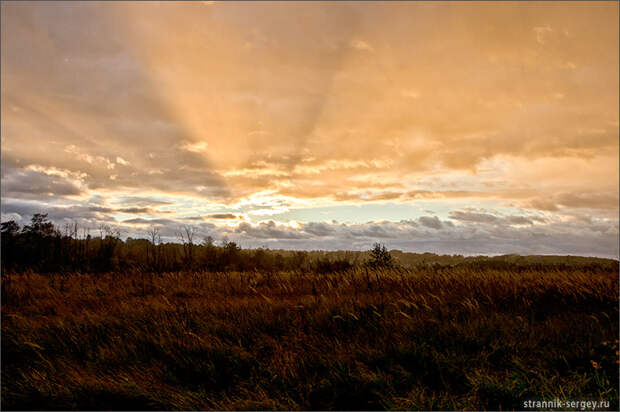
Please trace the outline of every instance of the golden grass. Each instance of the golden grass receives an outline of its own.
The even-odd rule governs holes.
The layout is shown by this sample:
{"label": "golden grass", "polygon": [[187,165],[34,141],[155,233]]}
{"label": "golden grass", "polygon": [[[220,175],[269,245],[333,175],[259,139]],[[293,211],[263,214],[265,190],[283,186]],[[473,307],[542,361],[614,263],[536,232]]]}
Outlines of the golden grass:
{"label": "golden grass", "polygon": [[610,399],[613,408],[618,406],[617,342],[618,328],[618,273],[601,271],[547,270],[514,273],[503,270],[442,269],[413,271],[391,270],[366,272],[362,269],[339,274],[277,273],[129,273],[40,275],[35,273],[4,276],[2,310],[2,408],[10,409],[518,409],[524,399]]}

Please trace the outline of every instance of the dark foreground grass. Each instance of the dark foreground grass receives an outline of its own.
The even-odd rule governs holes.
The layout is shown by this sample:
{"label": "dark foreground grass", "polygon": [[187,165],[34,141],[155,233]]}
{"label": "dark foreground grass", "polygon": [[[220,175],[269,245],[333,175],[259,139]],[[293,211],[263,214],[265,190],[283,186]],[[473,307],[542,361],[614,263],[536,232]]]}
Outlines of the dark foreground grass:
{"label": "dark foreground grass", "polygon": [[444,409],[521,409],[525,399],[608,400],[612,410],[618,410],[618,276],[617,272],[568,270],[515,273],[498,270],[445,269],[415,272],[354,272],[330,275],[293,274],[198,273],[153,275],[134,273],[95,275],[14,275],[3,281],[2,324],[2,409],[166,409],[307,409],[311,410]]}

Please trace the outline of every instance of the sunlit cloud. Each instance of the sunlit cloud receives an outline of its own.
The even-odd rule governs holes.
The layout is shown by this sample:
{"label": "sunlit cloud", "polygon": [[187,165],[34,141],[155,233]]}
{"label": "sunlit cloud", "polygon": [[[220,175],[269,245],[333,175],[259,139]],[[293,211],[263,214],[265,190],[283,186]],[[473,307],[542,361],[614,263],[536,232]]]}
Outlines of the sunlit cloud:
{"label": "sunlit cloud", "polygon": [[185,2],[173,3],[113,2],[2,2],[2,218],[27,222],[31,214],[47,210],[60,223],[74,218],[93,228],[104,222],[123,228],[125,236],[140,236],[148,225],[170,225],[170,240],[178,226],[192,223],[203,232],[261,246],[252,237],[279,247],[328,248],[362,248],[373,239],[391,239],[393,246],[417,250],[474,253],[526,252],[531,253],[596,253],[609,255],[617,252],[618,200],[618,32],[616,3],[434,3],[285,3]]}
{"label": "sunlit cloud", "polygon": [[185,142],[179,147],[183,150],[184,150],[196,153],[202,153],[206,151],[208,146],[208,143],[204,141],[200,142],[192,143]]}
{"label": "sunlit cloud", "polygon": [[371,52],[374,50],[372,46],[368,43],[367,42],[360,39],[352,39],[349,44],[352,48],[363,51],[367,51]]}
{"label": "sunlit cloud", "polygon": [[533,30],[536,34],[536,38],[537,42],[541,44],[545,44],[545,40],[547,35],[553,33],[553,29],[551,27],[547,26],[544,26],[540,27],[534,27]]}

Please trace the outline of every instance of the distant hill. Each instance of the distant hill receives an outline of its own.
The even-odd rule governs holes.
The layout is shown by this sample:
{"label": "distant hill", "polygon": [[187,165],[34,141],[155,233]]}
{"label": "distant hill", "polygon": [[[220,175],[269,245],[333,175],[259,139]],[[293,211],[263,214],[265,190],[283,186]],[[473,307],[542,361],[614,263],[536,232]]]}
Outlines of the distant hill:
{"label": "distant hill", "polygon": [[396,250],[390,252],[395,259],[405,267],[431,264],[452,265],[487,262],[490,263],[499,263],[510,264],[518,266],[546,265],[564,265],[574,267],[581,267],[593,265],[609,266],[618,265],[618,260],[594,257],[572,256],[544,255],[528,255],[524,256],[516,254],[511,254],[491,257],[485,256],[472,256],[466,257],[458,255],[439,255],[431,253],[409,253]]}
{"label": "distant hill", "polygon": [[[509,266],[521,267],[542,266],[562,266],[577,267],[600,266],[613,269],[618,267],[618,260],[597,257],[546,255],[525,255],[511,254],[496,256],[481,256],[441,255],[430,253],[414,253],[397,250],[390,250],[390,253],[397,263],[406,268],[413,268],[425,266],[453,266],[460,265]],[[369,251],[309,251],[307,256],[311,259],[346,260],[352,263],[362,263],[368,260],[370,256]],[[297,253],[290,250],[275,250],[270,251],[285,256]]]}

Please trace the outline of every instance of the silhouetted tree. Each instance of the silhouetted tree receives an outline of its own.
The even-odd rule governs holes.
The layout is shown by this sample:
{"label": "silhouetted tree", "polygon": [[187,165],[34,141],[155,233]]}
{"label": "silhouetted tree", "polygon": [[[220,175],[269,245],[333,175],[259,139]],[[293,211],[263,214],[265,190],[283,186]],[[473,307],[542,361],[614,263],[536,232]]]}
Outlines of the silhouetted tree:
{"label": "silhouetted tree", "polygon": [[17,244],[20,228],[18,224],[13,220],[1,223],[1,225],[2,261],[4,268],[13,268],[16,262]]}
{"label": "silhouetted tree", "polygon": [[53,236],[58,234],[53,224],[47,218],[48,214],[43,214],[37,213],[32,216],[31,223],[32,224],[24,226],[23,233],[38,236],[44,237],[49,236]]}
{"label": "silhouetted tree", "polygon": [[393,260],[391,255],[385,246],[378,243],[375,243],[370,251],[370,259],[368,263],[370,267],[377,268],[393,267]]}
{"label": "silhouetted tree", "polygon": [[21,242],[23,242],[23,254],[19,260],[30,260],[35,268],[42,270],[45,268],[56,269],[62,264],[63,257],[62,254],[61,234],[47,218],[48,214],[36,213],[31,220],[31,224],[23,227],[22,230]]}
{"label": "silhouetted tree", "polygon": [[203,267],[209,270],[216,270],[217,264],[217,249],[214,239],[210,236],[206,236],[203,240],[202,244],[204,252],[202,259],[202,263]]}
{"label": "silhouetted tree", "polygon": [[97,265],[100,271],[111,270],[114,266],[113,258],[114,256],[115,250],[120,241],[120,232],[112,228],[111,226],[103,224],[99,226],[100,237],[99,242],[99,247],[97,259]]}
{"label": "silhouetted tree", "polygon": [[1,222],[1,233],[4,239],[5,236],[12,237],[16,236],[19,233],[20,229],[19,225],[13,220],[5,222]]}
{"label": "silhouetted tree", "polygon": [[[146,256],[147,266],[152,270],[156,270],[159,266],[159,247],[158,247],[161,242],[161,236],[158,227],[152,226],[148,232],[150,239],[150,244],[146,244]],[[149,249],[151,253],[149,257]]]}
{"label": "silhouetted tree", "polygon": [[236,243],[226,240],[223,246],[223,250],[222,269],[232,269],[234,268],[239,269],[240,263],[240,249]]}
{"label": "silhouetted tree", "polygon": [[185,261],[186,266],[190,267],[193,266],[194,256],[194,245],[193,241],[195,234],[195,227],[188,225],[184,225],[177,233],[177,238],[182,242],[183,246]]}

